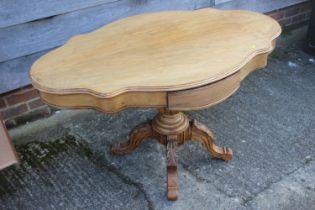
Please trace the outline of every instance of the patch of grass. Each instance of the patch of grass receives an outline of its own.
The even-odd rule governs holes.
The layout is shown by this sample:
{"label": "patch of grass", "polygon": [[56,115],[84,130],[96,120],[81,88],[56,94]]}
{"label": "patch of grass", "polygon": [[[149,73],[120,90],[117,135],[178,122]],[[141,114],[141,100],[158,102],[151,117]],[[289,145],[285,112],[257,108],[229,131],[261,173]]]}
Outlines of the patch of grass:
{"label": "patch of grass", "polygon": [[281,34],[280,36],[283,38],[287,38],[288,36],[292,35],[292,30],[286,29],[284,29]]}
{"label": "patch of grass", "polygon": [[271,58],[276,60],[280,60],[280,56],[278,52],[274,51],[268,56]]}
{"label": "patch of grass", "polygon": [[77,140],[72,136],[66,136],[64,138],[49,142],[40,142],[36,141],[28,143],[23,145],[19,145],[16,147],[21,161],[21,167],[24,168],[30,167],[35,168],[40,168],[50,163],[57,155],[65,152],[72,148],[76,147],[77,146],[82,146]]}
{"label": "patch of grass", "polygon": [[21,180],[23,180],[30,170],[34,170],[38,171],[42,170],[50,164],[55,159],[61,154],[69,152],[71,150],[78,150],[79,153],[83,153],[87,158],[91,158],[93,154],[90,149],[84,141],[79,141],[72,136],[65,136],[63,138],[48,142],[42,142],[36,141],[21,145],[16,145],[17,152],[20,159],[20,165],[12,166],[0,172],[0,197],[14,192],[20,187]]}
{"label": "patch of grass", "polygon": [[292,56],[288,50],[286,49],[280,48],[275,49],[274,52],[273,50],[269,56],[269,58],[276,60],[283,60],[290,59]]}

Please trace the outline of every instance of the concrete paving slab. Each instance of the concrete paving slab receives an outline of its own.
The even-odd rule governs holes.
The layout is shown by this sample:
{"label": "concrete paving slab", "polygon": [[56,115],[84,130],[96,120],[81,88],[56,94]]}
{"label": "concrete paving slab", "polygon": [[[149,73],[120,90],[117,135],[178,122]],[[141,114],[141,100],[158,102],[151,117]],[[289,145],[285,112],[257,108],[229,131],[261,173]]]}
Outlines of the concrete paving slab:
{"label": "concrete paving slab", "polygon": [[19,210],[24,209],[95,209],[149,209],[149,205],[142,192],[143,190],[134,183],[126,179],[114,170],[106,166],[102,160],[89,149],[84,141],[78,140],[70,136],[66,136],[62,139],[59,139],[52,142],[33,142],[17,146],[21,160],[21,165],[9,168],[0,172],[0,210],[13,209]]}

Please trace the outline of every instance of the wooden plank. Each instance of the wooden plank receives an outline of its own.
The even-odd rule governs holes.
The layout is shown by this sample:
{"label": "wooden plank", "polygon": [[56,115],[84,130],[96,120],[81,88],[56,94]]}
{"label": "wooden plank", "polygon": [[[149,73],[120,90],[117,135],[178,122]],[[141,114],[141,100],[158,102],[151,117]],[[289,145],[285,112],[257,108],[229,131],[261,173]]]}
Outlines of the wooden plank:
{"label": "wooden plank", "polygon": [[49,0],[51,1],[43,0],[0,0],[0,28],[2,28],[27,22],[43,18],[65,13],[85,8],[107,3],[118,1],[118,0],[66,0],[61,1]]}
{"label": "wooden plank", "polygon": [[0,117],[0,170],[2,169],[18,162],[17,156],[14,148],[9,137],[8,133],[3,123],[1,116]]}
{"label": "wooden plank", "polygon": [[265,1],[257,0],[250,0],[252,1],[244,0],[234,0],[230,1],[224,0],[217,0],[216,5],[215,7],[219,9],[239,9],[250,10],[264,13],[283,8],[300,3],[305,2],[308,0],[263,0]]}
{"label": "wooden plank", "polygon": [[228,2],[232,1],[234,0],[215,0],[215,5],[216,5]]}
{"label": "wooden plank", "polygon": [[148,0],[144,3],[139,5],[134,5],[124,1],[121,1],[110,4],[105,4],[98,6],[80,10],[75,12],[56,16],[52,18],[31,22],[10,27],[0,29],[0,38],[1,42],[0,47],[0,62],[12,59],[37,52],[56,47],[66,42],[71,36],[91,31],[120,18],[145,12],[159,11],[164,10],[189,10],[206,5],[205,0],[190,1],[192,0],[174,0],[170,1],[156,0]]}
{"label": "wooden plank", "polygon": [[26,56],[0,63],[0,94],[25,86],[29,84],[30,84],[29,75],[29,70],[32,64],[41,56],[48,51],[44,51],[30,55]]}
{"label": "wooden plank", "polygon": [[[109,6],[105,5],[86,9],[75,12],[57,16],[49,19],[44,19],[37,21],[6,28],[0,29],[0,38],[1,42],[0,49],[0,62],[12,59],[58,46],[62,44],[73,35],[90,31],[99,27],[111,21],[116,17],[116,18],[125,13],[128,9],[115,4],[115,5]],[[116,6],[121,9],[120,10],[112,8]]]}

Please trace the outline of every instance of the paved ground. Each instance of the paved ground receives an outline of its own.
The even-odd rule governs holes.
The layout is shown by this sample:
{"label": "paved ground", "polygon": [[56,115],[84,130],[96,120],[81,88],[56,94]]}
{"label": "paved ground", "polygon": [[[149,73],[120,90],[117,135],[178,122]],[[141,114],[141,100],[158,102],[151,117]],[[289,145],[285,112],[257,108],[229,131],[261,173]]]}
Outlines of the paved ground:
{"label": "paved ground", "polygon": [[168,202],[165,197],[165,148],[154,141],[146,141],[130,155],[120,157],[110,156],[109,151],[110,145],[118,140],[123,140],[132,127],[155,114],[155,110],[127,110],[111,115],[89,110],[76,110],[62,111],[49,118],[34,122],[10,131],[23,161],[19,167],[12,167],[0,172],[0,209],[45,209],[172,209],[176,210],[211,209],[247,209],[278,210],[315,209],[315,75],[315,58],[301,52],[299,39],[305,35],[305,30],[301,29],[293,32],[284,32],[277,49],[272,55],[267,68],[255,72],[243,81],[240,90],[226,101],[212,108],[187,113],[191,118],[195,118],[211,127],[219,144],[233,147],[234,159],[228,163],[211,158],[198,142],[191,142],[179,148],[179,171],[180,199],[175,202]]}

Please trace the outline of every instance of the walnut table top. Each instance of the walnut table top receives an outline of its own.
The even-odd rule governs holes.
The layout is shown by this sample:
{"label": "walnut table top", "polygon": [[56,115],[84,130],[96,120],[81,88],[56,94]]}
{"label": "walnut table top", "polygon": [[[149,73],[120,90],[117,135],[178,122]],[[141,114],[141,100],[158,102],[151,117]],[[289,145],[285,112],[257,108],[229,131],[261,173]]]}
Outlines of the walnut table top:
{"label": "walnut table top", "polygon": [[73,37],[63,46],[48,53],[35,62],[30,73],[32,83],[40,92],[42,98],[46,103],[60,107],[83,108],[92,108],[107,112],[115,112],[128,107],[155,107],[159,109],[159,114],[151,121],[137,127],[131,132],[129,142],[113,147],[112,152],[116,154],[124,154],[131,151],[138,146],[140,141],[151,136],[158,139],[160,143],[167,145],[168,171],[168,198],[172,200],[177,199],[176,157],[175,153],[176,147],[189,139],[196,139],[201,141],[206,148],[213,156],[226,160],[231,159],[233,151],[229,148],[216,146],[213,142],[213,136],[208,128],[195,120],[188,122],[187,117],[179,111],[205,108],[222,101],[235,92],[238,88],[242,79],[253,70],[264,67],[267,63],[268,54],[272,51],[275,45],[275,39],[281,34],[281,28],[275,20],[267,16],[255,12],[236,10],[225,11],[208,8],[194,11],[169,11],[143,14],[119,20],[90,33]]}
{"label": "walnut table top", "polygon": [[[170,11],[150,14],[143,14],[123,19],[110,24],[91,33],[73,37],[63,46],[41,57],[33,66],[31,70],[31,77],[33,85],[43,93],[43,99],[52,104],[61,106],[74,107],[80,106],[87,107],[95,107],[103,111],[112,112],[127,107],[167,107],[178,110],[202,107],[209,105],[221,100],[229,95],[239,86],[239,82],[252,70],[266,65],[267,55],[273,48],[275,39],[281,32],[279,25],[276,21],[267,16],[247,11],[223,11],[212,9],[203,9],[195,11]],[[224,90],[209,87],[206,92],[210,95],[213,90],[216,95],[197,104],[182,104],[187,102],[177,101],[179,91],[217,83],[219,81],[226,82],[229,87]],[[61,103],[54,95],[71,94],[71,97],[63,98]],[[138,96],[135,101],[134,96]]]}

